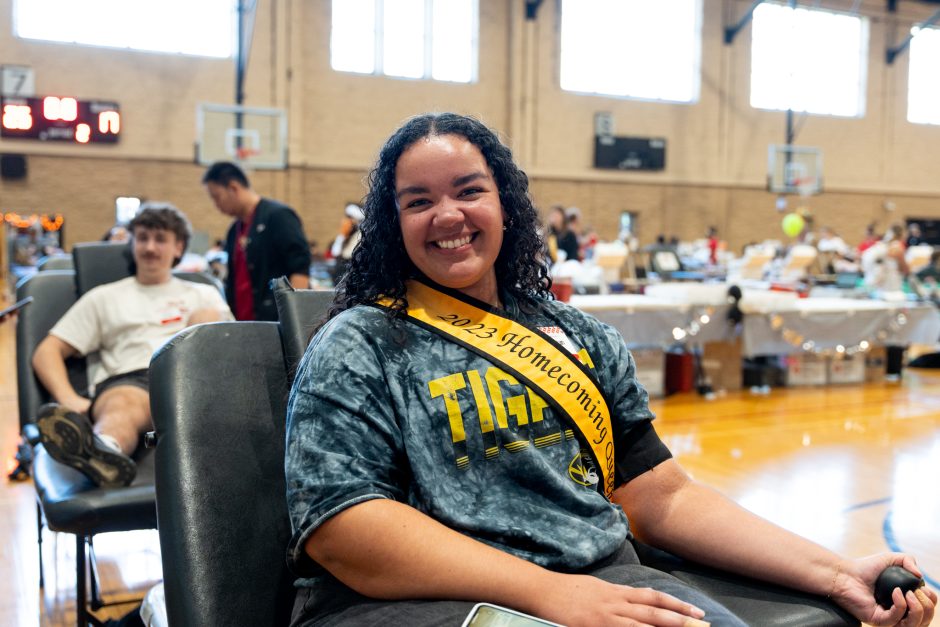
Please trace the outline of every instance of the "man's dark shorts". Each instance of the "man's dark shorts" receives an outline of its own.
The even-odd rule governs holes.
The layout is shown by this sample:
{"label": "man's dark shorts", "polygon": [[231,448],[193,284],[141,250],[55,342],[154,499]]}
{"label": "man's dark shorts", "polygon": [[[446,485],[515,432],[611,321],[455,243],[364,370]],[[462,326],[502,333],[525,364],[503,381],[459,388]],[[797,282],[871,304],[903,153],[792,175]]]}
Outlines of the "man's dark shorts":
{"label": "man's dark shorts", "polygon": [[149,393],[149,369],[142,369],[116,375],[108,378],[95,386],[95,393],[88,414],[94,416],[94,407],[96,402],[105,391],[112,388],[122,386],[130,386],[137,387]]}

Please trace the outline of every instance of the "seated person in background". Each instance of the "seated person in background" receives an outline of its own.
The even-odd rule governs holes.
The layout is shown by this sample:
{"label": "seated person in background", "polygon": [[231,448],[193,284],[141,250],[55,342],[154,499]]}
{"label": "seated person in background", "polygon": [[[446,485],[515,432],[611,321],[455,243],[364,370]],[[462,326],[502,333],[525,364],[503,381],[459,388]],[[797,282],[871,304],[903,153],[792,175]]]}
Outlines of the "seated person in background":
{"label": "seated person in background", "polygon": [[916,223],[910,223],[907,227],[907,235],[905,239],[905,246],[908,248],[924,243],[921,227]]}
{"label": "seated person in background", "polygon": [[931,284],[935,286],[940,282],[940,250],[935,250],[931,255],[930,264],[917,272],[917,278],[923,281]]}
{"label": "seated person in background", "polygon": [[565,230],[559,237],[557,242],[558,250],[565,252],[565,260],[572,261],[581,261],[582,259],[580,238],[581,234],[580,209],[576,207],[569,207],[565,212]]}
{"label": "seated person in background", "polygon": [[559,259],[559,243],[567,233],[565,209],[562,205],[556,204],[550,208],[549,213],[547,229],[545,233],[546,244],[552,264],[566,259]]}
{"label": "seated person in background", "polygon": [[923,298],[931,300],[935,302],[940,302],[940,250],[935,250],[931,255],[930,263],[915,274],[910,276],[911,283],[916,292]]}
{"label": "seated person in background", "polygon": [[102,241],[113,242],[125,242],[129,240],[131,235],[126,225],[120,224],[115,224],[106,232],[102,238]]}
{"label": "seated person in background", "polygon": [[[187,218],[177,209],[169,204],[145,204],[130,224],[136,275],[94,288],[78,300],[57,323],[35,351],[32,362],[36,376],[57,402],[41,407],[37,421],[43,443],[50,456],[87,474],[98,486],[129,485],[136,473],[136,466],[129,456],[137,447],[141,434],[152,429],[148,388],[148,368],[152,353],[177,332],[194,323],[232,319],[228,307],[217,288],[172,277],[172,269],[184,254],[191,232]],[[79,395],[68,379],[65,360],[74,355],[85,355],[99,350],[103,374],[97,382],[92,400]]]}
{"label": "seated person in background", "polygon": [[876,243],[880,241],[880,239],[875,230],[875,226],[873,223],[866,226],[864,237],[857,247],[857,255],[859,256]]}
{"label": "seated person in background", "polygon": [[287,497],[293,528],[288,561],[300,578],[292,625],[459,625],[476,601],[500,604],[565,625],[743,625],[725,606],[670,575],[639,565],[632,536],[681,556],[832,598],[856,616],[875,625],[927,625],[932,618],[937,595],[925,589],[905,596],[896,588],[890,611],[875,604],[872,584],[884,568],[895,563],[919,574],[914,558],[896,552],[850,560],[761,519],[686,475],[653,429],[647,394],[635,379],[635,364],[619,331],[549,297],[550,281],[527,179],[494,133],[476,120],[453,114],[428,114],[411,119],[387,141],[370,176],[361,244],[335,297],[329,321],[317,332],[300,365],[288,406],[286,462]]}
{"label": "seated person in background", "polygon": [[903,227],[897,223],[889,227],[881,241],[869,247],[861,256],[861,266],[864,273],[865,284],[873,288],[888,292],[902,291],[904,279],[909,270],[905,257],[905,245],[903,241]]}

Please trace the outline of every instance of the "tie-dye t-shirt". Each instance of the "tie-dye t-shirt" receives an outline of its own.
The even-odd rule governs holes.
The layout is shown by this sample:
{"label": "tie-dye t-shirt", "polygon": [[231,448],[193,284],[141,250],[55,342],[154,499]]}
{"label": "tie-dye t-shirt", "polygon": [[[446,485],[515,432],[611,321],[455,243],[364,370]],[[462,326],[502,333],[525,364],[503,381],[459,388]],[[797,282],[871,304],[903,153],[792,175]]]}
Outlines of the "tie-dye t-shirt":
{"label": "tie-dye t-shirt", "polygon": [[[541,398],[491,362],[449,340],[407,321],[390,321],[383,310],[360,305],[340,314],[318,332],[299,366],[288,407],[286,470],[288,503],[293,529],[288,561],[300,576],[316,576],[320,569],[304,553],[304,543],[317,527],[341,510],[370,499],[387,498],[406,503],[451,528],[490,545],[543,566],[563,570],[581,568],[613,553],[626,539],[629,525],[621,508],[608,502],[595,488],[596,475],[586,470],[585,457],[569,423],[561,419]],[[555,301],[545,301],[535,313],[522,314],[510,301],[506,313],[530,328],[540,328],[572,352],[593,371],[610,406],[615,444],[649,427],[648,395],[635,379],[635,363],[618,331],[579,310]],[[624,450],[617,448],[618,470]],[[299,585],[315,585],[315,580],[302,580]]]}

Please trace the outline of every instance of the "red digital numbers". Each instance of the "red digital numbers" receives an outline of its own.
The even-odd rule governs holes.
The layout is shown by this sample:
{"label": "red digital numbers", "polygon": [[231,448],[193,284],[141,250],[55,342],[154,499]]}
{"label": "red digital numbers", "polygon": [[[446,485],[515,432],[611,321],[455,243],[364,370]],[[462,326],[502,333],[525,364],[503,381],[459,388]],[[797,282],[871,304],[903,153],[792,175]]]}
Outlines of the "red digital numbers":
{"label": "red digital numbers", "polygon": [[121,128],[120,106],[112,101],[82,100],[71,97],[52,96],[38,97],[5,97],[0,97],[0,136],[13,139],[67,142],[82,144],[115,143],[119,140]]}
{"label": "red digital numbers", "polygon": [[120,114],[116,111],[104,111],[99,114],[98,119],[99,132],[103,134],[108,133],[118,134],[120,130]]}
{"label": "red digital numbers", "polygon": [[76,125],[75,132],[75,140],[80,143],[86,143],[90,140],[91,134],[91,129],[89,125],[84,123]]}
{"label": "red digital numbers", "polygon": [[33,121],[31,109],[28,105],[5,104],[3,107],[2,118],[2,128],[16,131],[27,131],[31,129],[33,125]]}
{"label": "red digital numbers", "polygon": [[67,122],[75,121],[78,116],[78,102],[73,98],[60,98],[51,96],[43,99],[43,115],[46,120],[55,121],[61,120]]}

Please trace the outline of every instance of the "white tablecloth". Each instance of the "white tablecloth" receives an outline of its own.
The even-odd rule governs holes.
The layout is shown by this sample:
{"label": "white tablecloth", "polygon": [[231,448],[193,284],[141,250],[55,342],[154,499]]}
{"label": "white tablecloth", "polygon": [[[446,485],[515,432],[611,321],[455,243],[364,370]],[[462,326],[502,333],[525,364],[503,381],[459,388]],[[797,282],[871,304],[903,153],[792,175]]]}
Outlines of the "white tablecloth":
{"label": "white tablecloth", "polygon": [[[576,295],[571,298],[570,304],[618,329],[630,347],[651,346],[666,347],[677,343],[676,334],[678,328],[681,342],[699,342],[723,340],[732,338],[732,331],[727,322],[728,304],[716,305],[710,303],[680,302],[666,298],[660,298],[643,295],[619,294],[615,295]],[[702,315],[707,316],[707,322],[702,322]]]}
{"label": "white tablecloth", "polygon": [[[803,343],[811,342],[815,350],[832,350],[839,346],[854,348],[864,341],[872,345],[932,344],[940,340],[940,312],[934,305],[919,303],[891,303],[882,301],[833,298],[801,298],[771,292],[767,299],[756,293],[746,292],[740,304],[744,313],[743,350],[746,355],[803,353]],[[624,295],[573,296],[570,304],[617,328],[630,346],[669,346],[676,343],[674,332],[678,329],[686,334],[680,341],[696,343],[729,339],[733,336],[727,321],[729,305],[718,305],[717,290],[684,294],[691,299],[682,302],[683,294],[677,291],[664,296]],[[709,315],[707,325],[699,322],[703,314]],[[697,321],[700,327],[695,334],[690,333]]]}
{"label": "white tablecloth", "polygon": [[940,312],[933,304],[913,303],[892,303],[881,301],[832,298],[810,298],[796,300],[769,308],[755,310],[742,306],[745,311],[744,326],[744,353],[748,355],[800,353],[804,351],[802,344],[810,341],[816,350],[831,350],[841,345],[845,348],[857,347],[863,342],[876,345],[934,344],[940,339]]}

